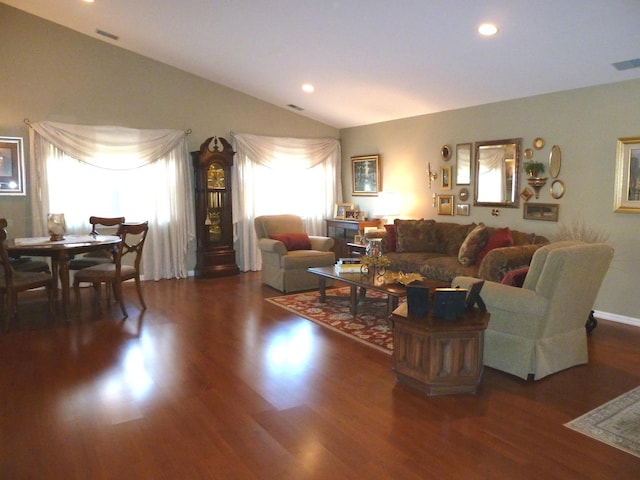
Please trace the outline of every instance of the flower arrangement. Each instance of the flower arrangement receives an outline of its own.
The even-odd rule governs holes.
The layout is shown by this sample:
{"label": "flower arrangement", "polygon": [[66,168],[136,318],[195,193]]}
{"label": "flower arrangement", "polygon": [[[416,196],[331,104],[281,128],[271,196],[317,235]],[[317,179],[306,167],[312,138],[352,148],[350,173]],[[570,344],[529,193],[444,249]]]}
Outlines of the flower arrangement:
{"label": "flower arrangement", "polygon": [[537,177],[545,172],[545,164],[541,162],[532,161],[524,162],[523,168],[525,172],[529,175],[533,177]]}

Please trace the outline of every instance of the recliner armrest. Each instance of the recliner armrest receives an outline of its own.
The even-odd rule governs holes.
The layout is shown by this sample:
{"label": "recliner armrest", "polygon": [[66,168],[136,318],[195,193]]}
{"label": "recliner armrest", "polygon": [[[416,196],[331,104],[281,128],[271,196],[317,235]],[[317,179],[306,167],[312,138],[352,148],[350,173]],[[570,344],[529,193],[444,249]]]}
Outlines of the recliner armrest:
{"label": "recliner armrest", "polygon": [[276,240],[268,238],[260,238],[258,241],[258,247],[261,251],[266,252],[270,252],[275,253],[282,256],[286,254],[287,250],[283,242]]}
{"label": "recliner armrest", "polygon": [[333,247],[334,243],[334,239],[330,237],[318,236],[309,236],[311,244],[311,248],[314,250],[323,251],[329,251]]}

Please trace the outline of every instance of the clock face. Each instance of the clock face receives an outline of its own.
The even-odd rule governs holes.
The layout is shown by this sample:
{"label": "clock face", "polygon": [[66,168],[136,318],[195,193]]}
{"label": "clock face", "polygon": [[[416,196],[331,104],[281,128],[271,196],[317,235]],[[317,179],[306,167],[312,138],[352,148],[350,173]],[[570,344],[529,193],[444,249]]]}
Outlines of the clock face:
{"label": "clock face", "polygon": [[459,193],[459,197],[461,201],[465,201],[468,200],[469,197],[469,193],[468,189],[464,188],[462,189],[461,189]]}

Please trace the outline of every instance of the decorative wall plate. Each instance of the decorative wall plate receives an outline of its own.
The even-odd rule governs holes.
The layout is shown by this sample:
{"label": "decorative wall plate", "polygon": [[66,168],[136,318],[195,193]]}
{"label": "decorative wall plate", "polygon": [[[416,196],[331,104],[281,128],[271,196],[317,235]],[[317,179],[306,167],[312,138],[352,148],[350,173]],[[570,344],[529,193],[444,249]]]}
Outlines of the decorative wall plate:
{"label": "decorative wall plate", "polygon": [[533,144],[534,148],[538,150],[544,147],[545,142],[544,141],[541,137],[537,137],[534,141]]}
{"label": "decorative wall plate", "polygon": [[533,151],[531,148],[527,148],[526,150],[525,148],[524,155],[525,159],[531,159],[533,156]]}

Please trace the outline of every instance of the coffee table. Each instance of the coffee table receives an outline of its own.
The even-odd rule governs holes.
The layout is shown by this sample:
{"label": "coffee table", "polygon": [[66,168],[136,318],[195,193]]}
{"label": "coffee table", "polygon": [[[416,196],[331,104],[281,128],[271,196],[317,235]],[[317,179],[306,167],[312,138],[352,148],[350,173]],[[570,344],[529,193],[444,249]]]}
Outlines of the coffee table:
{"label": "coffee table", "polygon": [[[405,286],[384,276],[369,274],[362,274],[358,272],[338,272],[334,266],[320,267],[309,268],[308,272],[319,276],[319,287],[320,303],[326,303],[326,283],[327,279],[335,280],[346,283],[350,286],[350,312],[353,316],[357,314],[357,307],[359,300],[366,296],[366,290],[373,290],[387,295],[387,315],[391,315],[393,311],[398,305],[399,299],[407,295],[407,291]],[[450,287],[450,283],[436,280],[423,279],[423,280],[412,283],[412,285],[418,284],[429,287],[431,289],[446,287]],[[358,296],[358,289],[360,289],[360,293]]]}

